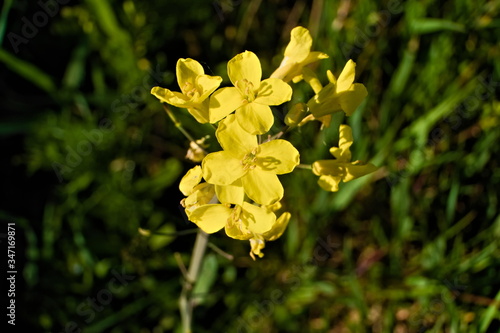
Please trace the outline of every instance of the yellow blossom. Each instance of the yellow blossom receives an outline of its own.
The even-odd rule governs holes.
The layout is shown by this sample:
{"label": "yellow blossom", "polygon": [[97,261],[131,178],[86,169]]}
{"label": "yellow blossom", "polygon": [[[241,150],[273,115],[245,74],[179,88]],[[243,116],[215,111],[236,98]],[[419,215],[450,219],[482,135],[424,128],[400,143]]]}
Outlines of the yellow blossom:
{"label": "yellow blossom", "polygon": [[313,41],[309,31],[305,28],[300,26],[292,29],[290,42],[286,48],[284,54],[284,58],[276,71],[271,76],[271,78],[279,78],[286,82],[293,80],[293,82],[299,82],[303,78],[302,74],[303,67],[318,60],[328,58],[327,54],[320,52],[311,52],[312,43]]}
{"label": "yellow blossom", "polygon": [[337,80],[330,70],[326,72],[330,83],[324,87],[314,96],[309,100],[308,105],[309,109],[315,118],[319,118],[340,111],[344,111],[347,116],[351,115],[361,103],[367,95],[366,89],[363,84],[353,83],[355,75],[355,63],[351,60],[349,60]]}
{"label": "yellow blossom", "polygon": [[246,195],[255,202],[266,205],[279,201],[283,196],[284,191],[277,175],[289,173],[299,164],[299,153],[292,144],[284,140],[273,140],[259,145],[256,136],[250,134],[243,130],[236,120],[236,115],[229,115],[220,124],[215,134],[224,151],[208,154],[202,162],[203,178],[209,183],[217,185],[234,185],[243,186]]}
{"label": "yellow blossom", "polygon": [[279,105],[290,100],[292,93],[291,87],[280,79],[271,78],[261,81],[262,73],[260,62],[257,56],[250,51],[246,51],[237,55],[228,62],[228,76],[235,87],[228,87],[217,90],[210,98],[209,113],[209,118],[211,123],[217,122],[236,110],[236,119],[245,130],[252,134],[261,134],[266,133],[270,129],[274,122],[274,117],[269,105]]}
{"label": "yellow blossom", "polygon": [[257,206],[247,202],[243,201],[244,195],[243,188],[229,185],[230,186],[216,186],[217,195],[221,203],[219,204],[209,204],[201,206],[193,210],[188,218],[199,226],[205,233],[214,233],[224,228],[226,233],[229,237],[242,240],[246,240],[250,238],[255,234],[261,234],[270,230],[275,223],[276,219],[275,215],[264,207]]}
{"label": "yellow blossom", "polygon": [[334,192],[338,191],[338,188],[341,181],[346,182],[363,176],[377,170],[377,167],[370,163],[368,164],[361,164],[360,161],[351,162],[351,153],[349,149],[353,142],[352,132],[350,127],[346,125],[341,125],[340,130],[339,147],[332,147],[329,152],[337,159],[333,160],[322,160],[314,162],[312,166],[312,170],[315,175],[320,176],[318,183],[322,188],[328,191]]}
{"label": "yellow blossom", "polygon": [[217,89],[222,81],[222,77],[205,75],[203,67],[196,60],[189,59],[179,59],[176,68],[176,73],[177,79],[181,92],[173,92],[168,89],[156,86],[152,88],[151,93],[161,101],[181,108],[186,108],[191,115],[200,123],[207,123],[209,120],[208,110],[209,102],[208,98],[211,93]]}
{"label": "yellow blossom", "polygon": [[179,186],[180,191],[187,197],[181,201],[181,205],[185,208],[186,215],[189,217],[191,212],[198,207],[211,203],[217,202],[217,199],[214,185],[205,182],[200,184],[202,177],[202,168],[198,165],[188,171],[181,180]]}

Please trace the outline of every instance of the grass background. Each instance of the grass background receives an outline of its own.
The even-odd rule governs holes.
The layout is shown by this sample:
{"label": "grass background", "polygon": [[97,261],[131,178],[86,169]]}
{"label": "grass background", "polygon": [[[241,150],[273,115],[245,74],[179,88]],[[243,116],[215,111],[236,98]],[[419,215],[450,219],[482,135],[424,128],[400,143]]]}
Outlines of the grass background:
{"label": "grass background", "polygon": [[[349,58],[357,62],[357,81],[366,85],[370,95],[351,118],[335,117],[333,127],[320,133],[317,124],[309,124],[287,138],[300,149],[302,164],[328,157],[328,148],[337,144],[339,122],[351,125],[354,134],[353,157],[381,166],[375,174],[343,185],[338,193],[326,193],[317,186],[316,177],[304,169],[282,177],[286,192],[285,204],[293,217],[283,238],[267,244],[264,258],[255,262],[248,257],[248,243],[229,239],[221,232],[211,237],[211,242],[236,258],[232,262],[209,250],[195,291],[200,303],[194,314],[194,332],[498,332],[500,292],[499,138],[500,36],[500,1],[340,1],[324,0],[306,1],[258,0],[198,1],[74,0],[50,9],[55,14],[44,23],[40,4],[24,0],[5,0],[0,18],[0,115],[2,222],[16,222],[17,304],[17,328],[24,326],[35,332],[181,332],[177,303],[182,278],[175,256],[188,263],[195,236],[178,207],[182,197],[177,188],[181,175],[193,165],[183,158],[188,145],[149,90],[155,84],[177,90],[174,72],[176,59],[190,57],[202,62],[207,73],[225,76],[225,63],[237,53],[252,49],[261,60],[265,77],[278,66],[291,29],[298,24],[309,28],[315,40],[313,48],[331,55],[316,66],[324,83],[327,68],[338,74]],[[199,125],[180,109],[177,114],[186,128],[197,137],[212,133],[211,127]],[[307,101],[312,92],[303,83],[295,86],[294,101]],[[178,235],[142,237],[138,227]],[[110,284],[122,273],[130,278],[113,289]],[[39,26],[30,30],[24,26],[35,19]]]}

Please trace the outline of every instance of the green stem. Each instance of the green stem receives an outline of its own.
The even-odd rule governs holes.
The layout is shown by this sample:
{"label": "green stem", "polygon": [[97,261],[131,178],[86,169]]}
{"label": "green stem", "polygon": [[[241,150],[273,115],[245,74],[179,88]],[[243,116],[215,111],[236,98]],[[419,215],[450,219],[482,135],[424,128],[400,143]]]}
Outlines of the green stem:
{"label": "green stem", "polygon": [[193,249],[193,252],[188,270],[185,279],[179,301],[179,305],[184,333],[191,333],[192,320],[192,316],[194,304],[192,298],[192,291],[197,280],[203,259],[208,242],[208,234],[199,229]]}
{"label": "green stem", "polygon": [[300,164],[296,166],[296,168],[307,169],[312,169],[312,165]]}
{"label": "green stem", "polygon": [[177,119],[168,107],[164,104],[163,105],[163,106],[169,117],[180,132],[190,141],[195,143],[202,151],[206,153],[205,149],[199,145],[193,137],[183,128],[182,123],[177,120]]}

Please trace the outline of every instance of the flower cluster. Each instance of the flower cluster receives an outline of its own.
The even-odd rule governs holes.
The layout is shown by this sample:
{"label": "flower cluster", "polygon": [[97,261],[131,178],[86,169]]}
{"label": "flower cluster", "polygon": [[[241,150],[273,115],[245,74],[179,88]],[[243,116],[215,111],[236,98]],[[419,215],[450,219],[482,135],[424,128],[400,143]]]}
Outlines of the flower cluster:
{"label": "flower cluster", "polygon": [[[232,86],[220,88],[222,77],[206,75],[201,65],[193,59],[178,59],[176,71],[180,92],[175,92],[156,86],[150,92],[162,102],[187,110],[198,122],[214,124],[216,137],[222,150],[206,154],[204,140],[191,141],[187,157],[202,164],[191,168],[182,179],[179,188],[186,197],[181,203],[189,219],[208,234],[223,230],[231,238],[250,241],[252,258],[261,257],[265,242],[275,240],[283,234],[291,218],[291,213],[283,211],[281,201],[284,196],[284,189],[278,176],[292,172],[300,163],[300,152],[288,141],[280,138],[285,131],[272,135],[270,131],[274,123],[274,117],[271,106],[277,106],[290,101],[293,91],[289,83],[305,80],[315,93],[307,103],[298,103],[291,107],[285,121],[287,129],[303,125],[309,121],[318,120],[325,126],[329,126],[332,113],[343,112],[348,116],[352,114],[368,94],[363,84],[354,83],[355,65],[350,59],[337,79],[329,70],[327,74],[329,83],[324,87],[314,72],[306,66],[318,60],[328,58],[324,53],[311,51],[313,41],[308,29],[296,26],[291,33],[291,39],[284,53],[284,58],[280,65],[268,79],[262,79],[262,70],[259,58],[253,52],[245,51],[232,58],[227,65],[227,73]],[[371,164],[365,165],[358,161],[352,162],[349,148],[353,141],[351,130],[347,125],[340,125],[339,147],[329,149],[335,159],[315,161],[311,166],[299,165],[319,176],[319,186],[328,191],[337,191],[339,184],[375,171],[376,167]]]}

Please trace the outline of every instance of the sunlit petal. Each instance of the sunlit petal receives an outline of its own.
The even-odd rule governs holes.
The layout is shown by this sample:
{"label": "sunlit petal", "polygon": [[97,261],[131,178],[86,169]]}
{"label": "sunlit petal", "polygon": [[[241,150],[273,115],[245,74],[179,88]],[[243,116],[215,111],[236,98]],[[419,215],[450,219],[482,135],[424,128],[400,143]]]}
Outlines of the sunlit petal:
{"label": "sunlit petal", "polygon": [[237,88],[233,87],[225,87],[227,88],[222,88],[214,92],[210,98],[209,107],[209,117],[210,123],[214,123],[222,119],[238,108],[242,105],[247,102],[244,97]]}
{"label": "sunlit petal", "polygon": [[195,60],[189,58],[185,59],[182,58],[177,61],[176,72],[177,81],[182,92],[185,93],[190,89],[194,88],[196,76],[204,74],[204,70],[200,63]]}
{"label": "sunlit petal", "polygon": [[285,140],[277,139],[259,145],[257,155],[257,166],[264,171],[271,171],[277,174],[283,174],[292,172],[296,166],[300,163],[299,151],[289,142]]}
{"label": "sunlit petal", "polygon": [[260,170],[258,167],[249,172],[241,179],[245,192],[250,199],[260,204],[269,205],[274,203],[282,199],[284,192],[283,187],[276,174]]}
{"label": "sunlit petal", "polygon": [[209,234],[214,233],[222,229],[226,225],[227,221],[231,214],[232,209],[224,205],[218,204],[209,204],[197,208],[190,213],[189,219],[193,222],[197,224],[200,229]]}
{"label": "sunlit petal", "polygon": [[289,84],[285,83],[283,80],[272,78],[270,78],[262,81],[259,88],[257,92],[257,96],[254,102],[265,105],[279,105],[284,103],[290,100],[292,95],[292,89]]}
{"label": "sunlit petal", "polygon": [[291,39],[285,50],[284,55],[291,58],[295,62],[299,63],[306,59],[309,54],[312,44],[312,38],[308,30],[303,27],[299,26],[292,29],[291,34]]}
{"label": "sunlit petal", "polygon": [[274,117],[271,110],[269,106],[260,104],[254,102],[252,103],[246,104],[239,108],[236,113],[236,118],[241,127],[246,131],[251,134],[262,134],[268,132],[272,126],[274,122]]}
{"label": "sunlit petal", "polygon": [[202,162],[203,178],[209,183],[217,185],[231,185],[235,181],[243,176],[246,172],[243,167],[240,160],[234,158],[232,155],[225,151],[218,151],[220,152],[211,153],[206,156]]}
{"label": "sunlit petal", "polygon": [[[224,150],[231,154],[236,158],[242,159],[247,154],[257,147],[258,143],[255,135],[250,134],[242,128],[236,119],[236,115],[230,115],[220,122],[216,134],[218,140]],[[237,114],[242,110],[240,109]]]}
{"label": "sunlit petal", "polygon": [[258,58],[254,53],[249,51],[246,51],[237,55],[228,62],[228,75],[230,79],[234,86],[240,86],[239,83],[245,80],[251,83],[256,91],[258,87],[259,87],[262,75],[262,71],[260,62]]}

